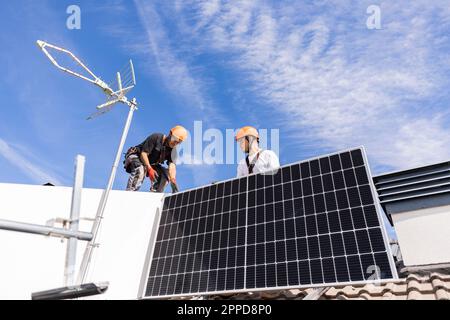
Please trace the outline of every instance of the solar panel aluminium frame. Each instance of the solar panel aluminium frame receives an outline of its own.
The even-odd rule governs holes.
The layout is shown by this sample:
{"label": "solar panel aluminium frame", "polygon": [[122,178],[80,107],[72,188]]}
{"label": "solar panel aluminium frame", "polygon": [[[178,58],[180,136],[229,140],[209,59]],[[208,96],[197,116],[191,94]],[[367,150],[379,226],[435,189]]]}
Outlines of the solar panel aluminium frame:
{"label": "solar panel aluminium frame", "polygon": [[[209,291],[203,292],[189,293],[173,294],[161,296],[145,296],[146,290],[149,277],[149,273],[155,248],[157,235],[162,215],[162,207],[167,196],[164,196],[161,201],[161,206],[157,209],[151,234],[138,292],[138,299],[162,299],[192,296],[198,296],[222,294],[251,292],[260,291],[286,290],[293,289],[329,287],[335,286],[356,285],[373,284],[375,285],[397,280],[399,279],[397,270],[395,266],[387,232],[382,216],[380,202],[375,188],[364,145],[358,147],[350,148],[326,154],[316,156],[281,166],[277,169],[280,170],[283,168],[303,163],[307,163],[317,159],[328,157],[356,150],[360,150],[363,158],[366,171],[379,225],[381,231],[392,276],[392,278],[328,283],[324,283],[303,285],[300,284],[296,285],[279,286],[259,288],[247,288],[235,290]],[[248,214],[246,214],[245,253],[245,261],[247,261],[247,240]],[[208,185],[201,186],[185,190],[182,193],[208,187]],[[238,178],[234,177],[217,183],[224,183]],[[246,271],[244,274],[244,283],[246,283]],[[262,173],[254,173],[247,176],[256,175]],[[245,210],[248,211],[248,205]],[[246,194],[250,191],[247,189]],[[248,196],[246,201],[248,202]]]}

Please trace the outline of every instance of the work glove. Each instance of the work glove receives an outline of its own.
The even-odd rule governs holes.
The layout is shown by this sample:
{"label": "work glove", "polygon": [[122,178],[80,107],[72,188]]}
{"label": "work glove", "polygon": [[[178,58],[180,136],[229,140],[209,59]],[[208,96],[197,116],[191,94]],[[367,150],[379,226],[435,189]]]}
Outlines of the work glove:
{"label": "work glove", "polygon": [[147,166],[147,175],[152,182],[153,182],[157,179],[158,175],[156,171],[150,166]]}

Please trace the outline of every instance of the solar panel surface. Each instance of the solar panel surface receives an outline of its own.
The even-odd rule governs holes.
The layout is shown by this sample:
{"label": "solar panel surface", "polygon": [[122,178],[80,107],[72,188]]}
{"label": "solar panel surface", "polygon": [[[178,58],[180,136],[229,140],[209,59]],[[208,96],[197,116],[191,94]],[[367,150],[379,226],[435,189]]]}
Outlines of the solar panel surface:
{"label": "solar panel surface", "polygon": [[270,174],[256,174],[186,191],[165,197],[157,231],[156,239],[153,243],[147,270],[144,297],[164,297],[225,292],[248,291],[329,285],[341,283],[357,283],[377,279],[391,279],[397,277],[374,191],[363,147],[285,166]]}

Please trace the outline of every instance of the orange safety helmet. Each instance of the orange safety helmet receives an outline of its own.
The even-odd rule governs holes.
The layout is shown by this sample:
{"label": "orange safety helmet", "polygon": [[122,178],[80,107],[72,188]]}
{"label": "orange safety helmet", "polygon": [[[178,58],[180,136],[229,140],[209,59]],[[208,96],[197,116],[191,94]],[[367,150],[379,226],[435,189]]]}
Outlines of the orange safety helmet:
{"label": "orange safety helmet", "polygon": [[170,130],[170,135],[182,142],[183,141],[187,138],[188,133],[186,129],[183,126],[177,125]]}
{"label": "orange safety helmet", "polygon": [[253,136],[259,139],[259,134],[256,128],[249,126],[244,126],[246,127],[242,127],[237,133],[235,137],[236,141],[237,141],[242,138],[248,136]]}

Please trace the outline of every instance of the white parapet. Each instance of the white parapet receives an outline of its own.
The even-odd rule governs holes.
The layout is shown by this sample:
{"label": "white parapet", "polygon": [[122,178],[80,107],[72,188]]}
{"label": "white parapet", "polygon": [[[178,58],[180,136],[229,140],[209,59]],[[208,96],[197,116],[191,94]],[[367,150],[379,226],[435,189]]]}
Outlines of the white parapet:
{"label": "white parapet", "polygon": [[[161,205],[163,194],[143,192],[130,192],[113,190],[110,195],[98,239],[100,246],[95,252],[88,277],[88,282],[109,282],[109,288],[105,294],[91,297],[94,299],[136,299],[155,216]],[[66,240],[51,237],[0,230],[0,299],[30,299],[32,292],[64,287],[64,265],[66,250]],[[72,188],[11,184],[0,184],[0,219],[10,220],[43,225],[51,219],[60,218],[69,219]],[[81,218],[94,218],[102,190],[84,188],[82,192],[81,209]],[[85,241],[78,241],[77,262],[77,271],[86,245]],[[81,220],[80,231],[90,232],[92,222]]]}
{"label": "white parapet", "polygon": [[415,266],[450,263],[450,206],[440,206],[438,207],[428,208],[392,214],[392,217],[404,261],[405,266]]}

